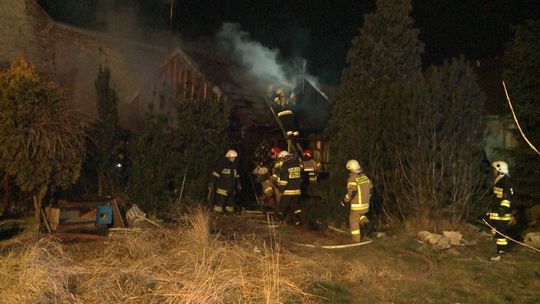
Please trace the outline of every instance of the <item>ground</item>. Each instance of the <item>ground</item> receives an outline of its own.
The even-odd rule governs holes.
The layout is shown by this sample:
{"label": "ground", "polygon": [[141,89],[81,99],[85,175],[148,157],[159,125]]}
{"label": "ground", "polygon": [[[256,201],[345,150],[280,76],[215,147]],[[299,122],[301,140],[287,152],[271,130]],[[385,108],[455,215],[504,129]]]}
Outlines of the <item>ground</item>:
{"label": "ground", "polygon": [[364,246],[334,250],[305,247],[297,244],[333,245],[347,243],[349,238],[334,231],[313,232],[289,226],[278,227],[261,214],[251,214],[217,217],[201,210],[197,210],[173,223],[162,223],[130,231],[113,231],[111,235],[101,240],[58,241],[50,238],[38,241],[13,243],[13,237],[0,243],[3,249],[0,258],[0,298],[5,303],[164,303],[540,303],[540,266],[537,253],[517,245],[499,262],[488,261],[494,250],[494,244],[489,237],[465,223],[460,229],[466,240],[477,244],[437,250],[419,241],[414,233],[398,229],[385,231],[385,235]]}

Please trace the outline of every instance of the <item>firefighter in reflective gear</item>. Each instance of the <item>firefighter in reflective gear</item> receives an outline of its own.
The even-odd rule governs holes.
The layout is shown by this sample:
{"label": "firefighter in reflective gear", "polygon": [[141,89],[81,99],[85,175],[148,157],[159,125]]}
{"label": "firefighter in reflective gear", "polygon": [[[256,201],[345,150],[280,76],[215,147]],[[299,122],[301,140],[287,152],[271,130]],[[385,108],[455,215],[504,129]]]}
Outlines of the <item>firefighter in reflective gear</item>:
{"label": "firefighter in reflective gear", "polygon": [[237,167],[237,160],[238,155],[235,150],[229,150],[226,154],[224,159],[220,161],[216,169],[213,173],[215,194],[214,199],[214,211],[221,213],[225,210],[228,213],[234,213],[234,201],[235,191],[240,191],[239,175]]}
{"label": "firefighter in reflective gear", "polygon": [[[491,225],[498,231],[492,231],[496,243],[497,253],[500,254],[504,253],[507,249],[508,241],[501,233],[506,235],[508,231],[508,225],[511,219],[511,203],[513,192],[510,181],[510,177],[507,163],[503,161],[494,161],[492,164],[492,170],[495,177],[493,191],[495,198],[487,215],[488,215]],[[495,256],[490,259],[496,261],[500,259],[500,255]]]}
{"label": "firefighter in reflective gear", "polygon": [[276,96],[274,99],[274,106],[278,117],[288,137],[291,138],[299,136],[299,132],[295,122],[295,118],[294,114],[292,110],[295,97],[294,92],[288,97],[285,89],[279,88],[276,92]]}
{"label": "firefighter in reflective gear", "polygon": [[361,238],[360,225],[369,221],[366,215],[369,210],[370,195],[372,187],[372,181],[366,176],[357,160],[349,160],[346,165],[346,167],[350,173],[347,183],[347,193],[342,201],[342,205],[349,204],[350,202],[350,208],[349,225],[353,242],[360,242]]}
{"label": "firefighter in reflective gear", "polygon": [[300,205],[300,201],[302,181],[300,162],[298,158],[294,154],[288,154],[283,157],[283,162],[281,166],[278,183],[281,191],[281,208],[283,219],[294,225],[302,225],[302,210]]}
{"label": "firefighter in reflective gear", "polygon": [[261,184],[261,193],[262,199],[264,203],[264,207],[271,209],[275,206],[275,197],[274,184],[272,178],[272,170],[274,166],[274,163],[277,158],[277,156],[281,150],[280,146],[273,146],[270,150],[266,150],[265,153],[257,156],[258,162],[256,167],[252,172],[255,176],[257,182]]}
{"label": "firefighter in reflective gear", "polygon": [[307,180],[308,180],[310,184],[316,184],[318,180],[318,176],[317,174],[320,169],[320,163],[315,161],[313,158],[313,153],[311,149],[306,149],[303,154],[303,159],[302,163],[303,169],[307,176]]}
{"label": "firefighter in reflective gear", "polygon": [[275,146],[271,148],[270,153],[270,157],[274,160],[276,160],[277,159],[279,154],[282,150],[279,146]]}
{"label": "firefighter in reflective gear", "polygon": [[280,175],[280,171],[283,164],[284,160],[288,155],[288,151],[280,151],[278,154],[275,162],[272,169],[272,174],[271,178],[274,192],[275,198],[276,203],[280,204],[281,200],[282,194],[279,184]]}
{"label": "firefighter in reflective gear", "polygon": [[278,195],[279,195],[278,191],[277,182],[277,176],[274,180],[274,177],[276,170],[279,170],[280,162],[277,169],[276,166],[279,153],[283,150],[278,146],[273,146],[270,151],[270,157],[274,162],[268,165],[268,173],[265,179],[261,183],[264,201],[267,206],[272,208],[276,204]]}

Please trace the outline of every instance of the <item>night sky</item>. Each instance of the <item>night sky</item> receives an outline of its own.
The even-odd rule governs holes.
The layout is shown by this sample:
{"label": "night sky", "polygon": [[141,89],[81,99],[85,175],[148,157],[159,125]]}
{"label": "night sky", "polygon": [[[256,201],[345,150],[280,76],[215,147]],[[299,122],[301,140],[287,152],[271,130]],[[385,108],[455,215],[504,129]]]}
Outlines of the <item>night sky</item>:
{"label": "night sky", "polygon": [[[302,57],[307,59],[309,72],[328,83],[337,83],[345,63],[346,52],[363,21],[363,15],[374,10],[375,0],[305,1],[284,0],[264,1],[234,1],[230,0],[200,1],[175,0],[172,31],[191,41],[213,36],[225,21],[238,23],[257,40],[269,47],[279,49],[283,58]],[[540,18],[540,0],[413,0],[413,16],[416,27],[420,29],[420,38],[426,45],[424,65],[436,64],[447,58],[464,54],[470,60],[494,57],[501,54],[512,35],[511,26],[524,20]],[[105,26],[99,20],[100,11],[106,10],[132,8],[140,22],[149,31],[168,31],[169,5],[168,0],[108,0],[106,6],[95,0],[39,0],[54,19],[97,30]]]}

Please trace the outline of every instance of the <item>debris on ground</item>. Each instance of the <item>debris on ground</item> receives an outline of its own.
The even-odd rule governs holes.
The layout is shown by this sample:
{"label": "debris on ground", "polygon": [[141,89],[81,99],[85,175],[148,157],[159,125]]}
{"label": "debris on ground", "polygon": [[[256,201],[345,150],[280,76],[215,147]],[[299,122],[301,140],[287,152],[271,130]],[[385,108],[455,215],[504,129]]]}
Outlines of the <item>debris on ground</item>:
{"label": "debris on ground", "polygon": [[476,242],[469,242],[465,241],[462,237],[463,237],[461,233],[457,231],[443,231],[443,235],[438,234],[427,231],[419,231],[418,236],[421,241],[433,246],[435,248],[440,250],[447,249],[453,246],[457,246],[474,245]]}
{"label": "debris on ground", "polygon": [[524,242],[524,243],[530,246],[540,249],[540,232],[530,232],[526,234],[525,233]]}
{"label": "debris on ground", "polygon": [[145,213],[135,204],[133,204],[131,208],[126,212],[126,219],[129,226],[135,226],[139,223],[141,223],[145,221],[146,217],[146,213]]}

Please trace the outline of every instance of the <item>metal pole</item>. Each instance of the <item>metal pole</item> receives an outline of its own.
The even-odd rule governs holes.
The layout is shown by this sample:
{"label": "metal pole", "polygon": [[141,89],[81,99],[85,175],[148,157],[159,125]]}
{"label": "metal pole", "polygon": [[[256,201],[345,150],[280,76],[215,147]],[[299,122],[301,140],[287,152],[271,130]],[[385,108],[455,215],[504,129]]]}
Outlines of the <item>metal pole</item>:
{"label": "metal pole", "polygon": [[169,25],[169,33],[173,32],[172,31],[172,24],[173,14],[174,4],[174,0],[170,0],[170,8]]}
{"label": "metal pole", "polygon": [[186,178],[187,172],[184,174],[181,190],[180,195],[178,201],[178,203],[180,203],[182,198],[184,187]]}

